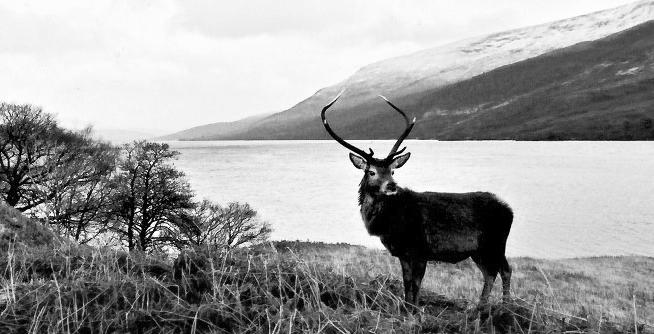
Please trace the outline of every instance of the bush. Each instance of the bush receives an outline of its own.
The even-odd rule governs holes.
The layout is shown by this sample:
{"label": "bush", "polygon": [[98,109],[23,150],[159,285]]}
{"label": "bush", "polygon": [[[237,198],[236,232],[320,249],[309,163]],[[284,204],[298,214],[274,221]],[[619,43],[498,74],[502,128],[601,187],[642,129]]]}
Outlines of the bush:
{"label": "bush", "polygon": [[224,207],[206,200],[197,204],[191,215],[192,224],[187,225],[191,227],[183,232],[183,236],[180,240],[183,246],[187,244],[194,246],[216,251],[234,249],[239,247],[256,245],[268,241],[272,229],[268,223],[260,220],[255,210],[247,203],[232,202]]}

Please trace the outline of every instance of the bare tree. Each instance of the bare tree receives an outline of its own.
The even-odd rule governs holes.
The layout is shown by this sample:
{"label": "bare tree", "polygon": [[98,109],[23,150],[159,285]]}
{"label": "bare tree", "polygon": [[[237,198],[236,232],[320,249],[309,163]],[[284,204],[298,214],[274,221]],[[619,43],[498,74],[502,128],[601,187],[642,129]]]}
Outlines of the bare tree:
{"label": "bare tree", "polygon": [[42,203],[47,200],[48,194],[43,195],[43,191],[37,188],[52,176],[50,168],[68,160],[60,154],[66,154],[65,150],[59,150],[59,155],[55,154],[57,146],[66,144],[75,140],[73,134],[60,129],[51,115],[43,112],[40,108],[30,105],[20,105],[0,103],[0,194],[7,204],[21,211],[26,211]]}
{"label": "bare tree", "polygon": [[184,229],[179,232],[181,232],[178,238],[176,238],[178,248],[182,249],[190,245],[195,247],[203,245],[221,244],[222,240],[215,240],[214,237],[218,234],[216,230],[220,227],[219,224],[215,224],[219,213],[220,207],[206,199],[195,204],[194,208],[189,212],[189,219],[192,224],[186,224]]}
{"label": "bare tree", "polygon": [[176,169],[170,162],[177,156],[178,152],[170,150],[167,144],[140,141],[125,145],[119,163],[118,190],[114,198],[115,212],[118,222],[114,228],[130,251],[135,250],[147,251],[159,248],[174,241],[170,237],[179,235],[179,229],[186,228],[184,224],[190,224],[187,211],[193,208],[192,198],[193,194],[182,172]]}
{"label": "bare tree", "polygon": [[99,142],[91,138],[91,130],[69,131],[59,127],[51,114],[43,112],[41,108],[26,104],[22,105],[1,103],[0,108],[0,197],[11,206],[32,216],[51,223],[66,235],[82,243],[88,242],[97,232],[101,231],[107,220],[105,216],[108,202],[107,198],[110,188],[108,180],[114,168],[115,160],[115,151],[109,144]]}
{"label": "bare tree", "polygon": [[225,245],[229,248],[233,248],[248,244],[254,244],[266,241],[269,237],[272,230],[268,223],[260,221],[257,216],[257,212],[247,203],[232,202],[221,209],[219,219],[222,225],[222,230],[225,235]]}
{"label": "bare tree", "polygon": [[186,239],[191,245],[207,247],[213,249],[231,249],[246,245],[251,245],[267,241],[272,230],[269,224],[260,220],[257,215],[257,212],[248,204],[233,202],[224,207],[206,200],[197,204],[191,215],[193,222],[192,229],[185,231]]}
{"label": "bare tree", "polygon": [[50,199],[38,207],[38,214],[59,230],[60,235],[65,235],[81,244],[87,243],[95,239],[98,235],[108,231],[112,217],[112,201],[116,190],[115,175],[116,159],[117,150],[108,144],[96,141],[90,139],[90,129],[83,134],[87,140],[87,145],[76,148],[81,151],[75,153],[78,158],[63,166],[55,166],[51,168],[51,177],[42,184],[45,193],[50,194]]}

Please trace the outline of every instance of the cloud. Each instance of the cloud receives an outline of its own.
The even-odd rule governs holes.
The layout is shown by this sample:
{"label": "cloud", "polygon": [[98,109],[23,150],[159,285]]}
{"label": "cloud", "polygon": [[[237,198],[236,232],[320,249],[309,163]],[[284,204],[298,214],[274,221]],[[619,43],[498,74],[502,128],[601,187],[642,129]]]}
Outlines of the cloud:
{"label": "cloud", "polygon": [[[322,31],[342,24],[346,24],[355,18],[348,6],[342,7],[329,2],[312,0],[283,2],[259,0],[235,2],[228,5],[210,0],[177,1],[179,12],[174,19],[188,28],[216,37],[230,37],[235,38],[253,35],[273,35],[281,33],[294,33],[300,31],[307,33]],[[351,3],[357,5],[357,0]]]}
{"label": "cloud", "polygon": [[173,19],[176,23],[188,30],[200,33],[213,38],[241,38],[251,36],[291,35],[309,37],[338,45],[348,45],[362,43],[370,44],[393,41],[412,40],[419,36],[430,36],[431,42],[438,42],[439,36],[447,34],[443,30],[451,21],[451,15],[441,10],[445,7],[442,3],[430,1],[416,1],[408,5],[397,1],[383,0],[373,2],[360,0],[344,1],[293,0],[282,2],[260,0],[237,2],[229,5],[208,0],[177,1],[179,11]]}
{"label": "cloud", "polygon": [[281,2],[262,0],[241,1],[228,4],[209,0],[178,0],[176,4],[178,11],[173,20],[183,28],[215,38],[238,38],[261,35],[300,35],[344,45],[364,43],[370,44],[413,41],[433,46],[465,36],[477,35],[521,26],[546,22],[630,2],[627,0],[581,0],[573,2],[558,0],[544,4],[540,1],[497,0],[491,3],[485,0],[472,0],[451,2],[424,0],[406,1],[384,0],[371,1],[361,0],[288,0]]}

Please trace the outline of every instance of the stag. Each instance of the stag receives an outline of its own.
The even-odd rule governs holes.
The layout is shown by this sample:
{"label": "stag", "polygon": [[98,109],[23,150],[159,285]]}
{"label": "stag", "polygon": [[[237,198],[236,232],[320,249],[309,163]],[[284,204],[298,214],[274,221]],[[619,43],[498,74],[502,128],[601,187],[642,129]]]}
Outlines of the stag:
{"label": "stag", "polygon": [[372,148],[366,152],[345,141],[333,131],[326,120],[325,113],[339,98],[340,94],[322,109],[321,116],[324,127],[331,137],[351,151],[349,158],[355,167],[365,172],[360,183],[358,200],[364,225],[370,235],[379,237],[382,243],[389,252],[400,260],[402,271],[406,301],[417,306],[419,292],[428,261],[455,263],[471,258],[483,274],[484,284],[480,298],[480,305],[486,304],[497,274],[501,275],[504,301],[510,300],[510,287],[511,269],[505,255],[505,247],[513,219],[513,213],[509,206],[492,193],[484,192],[459,193],[417,192],[398,186],[393,178],[394,170],[403,166],[410,157],[410,153],[402,154],[407,148],[398,149],[415,125],[415,117],[411,122],[403,111],[381,95],[382,99],[405,119],[405,129],[393,146],[389,154],[383,159],[375,158]]}

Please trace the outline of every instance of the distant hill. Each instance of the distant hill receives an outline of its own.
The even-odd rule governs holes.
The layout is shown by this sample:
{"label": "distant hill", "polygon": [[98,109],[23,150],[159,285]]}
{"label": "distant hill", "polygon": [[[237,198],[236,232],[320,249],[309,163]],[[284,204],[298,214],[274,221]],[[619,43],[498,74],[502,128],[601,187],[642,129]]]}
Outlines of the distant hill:
{"label": "distant hill", "polygon": [[[348,90],[334,107],[330,118],[334,128],[345,137],[355,139],[391,139],[402,129],[402,123],[375,95],[383,93],[420,120],[410,138],[467,139],[506,138],[525,139],[608,139],[649,138],[647,117],[639,117],[648,104],[648,94],[633,95],[634,85],[646,87],[649,72],[647,53],[651,51],[647,38],[631,41],[639,29],[648,30],[648,25],[638,26],[654,18],[654,1],[648,0],[556,22],[498,33],[471,39],[368,65],[343,82],[323,89],[290,109],[247,124],[237,131],[217,131],[205,137],[213,139],[328,139],[319,119],[319,110],[344,87]],[[603,98],[595,97],[592,106],[568,89],[561,87],[586,88],[585,94],[610,94]],[[631,35],[606,37],[636,26]],[[561,101],[570,101],[574,111],[566,111]],[[592,93],[589,89],[601,83],[603,91]],[[621,57],[629,57],[629,68],[624,68]],[[598,71],[605,61],[612,64]],[[615,119],[609,113],[617,108]],[[623,103],[630,105],[631,111],[627,111]],[[633,72],[627,72],[634,67],[642,68]],[[601,56],[592,54],[602,49]],[[620,53],[624,47],[633,49]],[[518,86],[506,86],[506,81]],[[588,70],[593,75],[582,75]]]}
{"label": "distant hill", "polygon": [[121,144],[131,142],[135,140],[139,140],[150,139],[160,134],[149,132],[131,130],[115,129],[93,129],[93,134],[95,138],[110,142],[114,144]]}
{"label": "distant hill", "polygon": [[218,139],[219,136],[227,136],[247,130],[250,126],[263,119],[271,115],[272,114],[265,114],[261,115],[258,115],[232,122],[219,122],[195,127],[157,138],[160,140],[211,140]]}

